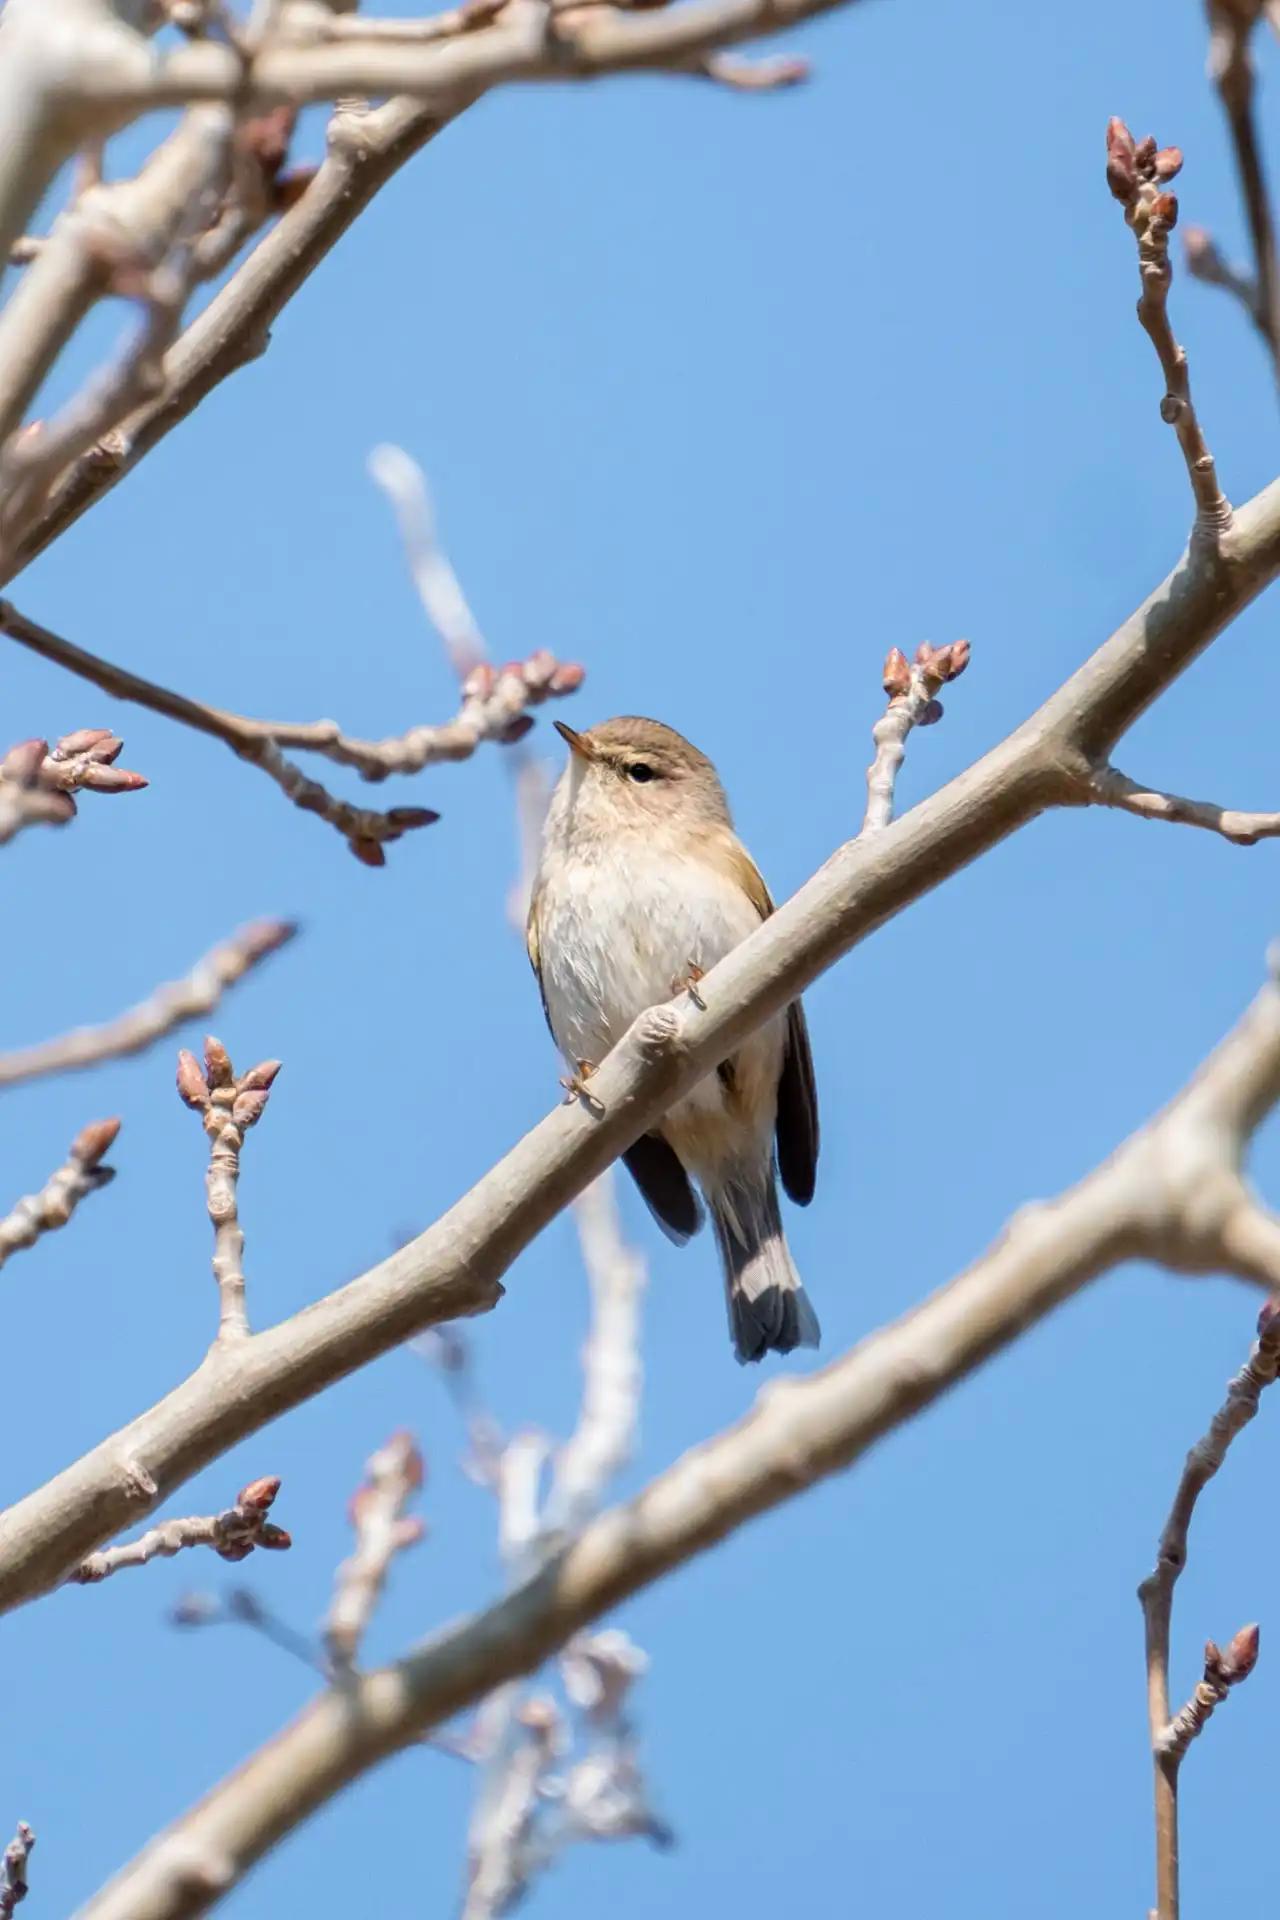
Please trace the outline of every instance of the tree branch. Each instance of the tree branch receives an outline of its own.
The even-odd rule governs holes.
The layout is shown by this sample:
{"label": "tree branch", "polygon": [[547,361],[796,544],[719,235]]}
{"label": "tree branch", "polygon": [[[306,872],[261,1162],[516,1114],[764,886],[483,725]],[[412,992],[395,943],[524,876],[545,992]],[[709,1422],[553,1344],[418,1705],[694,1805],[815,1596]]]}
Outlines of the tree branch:
{"label": "tree branch", "polygon": [[281,1062],[269,1059],[237,1077],[225,1048],[212,1036],[205,1041],[204,1071],[193,1055],[184,1049],[179,1055],[177,1077],[178,1094],[186,1105],[202,1114],[204,1130],[210,1142],[210,1158],[206,1181],[208,1212],[214,1231],[213,1273],[219,1290],[220,1315],[216,1344],[231,1344],[249,1337],[243,1265],[244,1236],[239,1221],[237,1193],[243,1135],[263,1117]]}
{"label": "tree branch", "polygon": [[0,1920],[11,1920],[17,1906],[26,1897],[28,1890],[28,1862],[36,1837],[26,1821],[19,1821],[14,1839],[5,1847],[0,1873]]}
{"label": "tree branch", "polygon": [[1130,812],[1142,818],[1198,827],[1214,832],[1236,845],[1250,846],[1262,839],[1280,836],[1280,813],[1256,813],[1223,808],[1211,802],[1191,800],[1180,796],[1144,788],[1114,767],[1105,767],[1094,776],[1094,797],[1099,804]]}
{"label": "tree branch", "polygon": [[1263,9],[1257,0],[1207,0],[1210,35],[1209,72],[1217,90],[1227,123],[1250,236],[1253,258],[1253,275],[1242,274],[1226,266],[1209,237],[1198,232],[1187,236],[1188,261],[1192,271],[1203,280],[1226,287],[1242,301],[1267,349],[1273,376],[1280,385],[1280,280],[1278,276],[1275,232],[1254,112],[1255,76],[1250,41]]}
{"label": "tree branch", "polygon": [[334,1675],[350,1674],[361,1640],[381,1596],[394,1556],[422,1540],[425,1529],[420,1517],[407,1515],[405,1509],[424,1482],[424,1461],[411,1435],[401,1431],[367,1460],[365,1481],[351,1500],[350,1517],[357,1540],[353,1554],[339,1567],[325,1629],[325,1642]]}
{"label": "tree branch", "polygon": [[498,670],[478,662],[462,682],[462,706],[453,720],[438,726],[419,725],[398,736],[375,742],[345,735],[332,720],[306,723],[259,721],[198,702],[151,682],[86,651],[33,622],[0,599],[0,632],[116,697],[143,706],[224,743],[241,758],[265,771],[297,806],[322,817],[345,837],[353,853],[367,865],[385,865],[384,847],[410,829],[430,824],[440,817],[432,808],[397,807],[381,812],[356,807],[333,796],[282,754],[283,746],[311,750],[373,782],[471,756],[482,742],[508,743],[520,739],[532,724],[528,709],[573,692],[583,683],[584,669],[575,663],[562,663],[544,649]]}
{"label": "tree branch", "polygon": [[1174,1588],[1186,1564],[1189,1528],[1201,1493],[1222,1465],[1232,1443],[1257,1414],[1261,1392],[1274,1383],[1280,1366],[1280,1313],[1274,1296],[1259,1315],[1258,1334],[1247,1362],[1229,1384],[1226,1398],[1203,1438],[1190,1450],[1159,1544],[1156,1565],[1139,1588],[1145,1628],[1149,1729],[1153,1761],[1158,1920],[1179,1920],[1178,1835],[1178,1773],[1183,1755],[1227,1690],[1247,1677],[1258,1657],[1258,1628],[1245,1627],[1232,1639],[1224,1656],[1212,1641],[1206,1644],[1203,1676],[1188,1704],[1171,1718],[1169,1690],[1170,1635]]}
{"label": "tree branch", "polygon": [[1196,507],[1195,531],[1206,540],[1216,540],[1230,525],[1231,507],[1218,485],[1215,465],[1204,438],[1192,401],[1186,352],[1175,339],[1168,316],[1168,295],[1172,277],[1168,237],[1178,217],[1178,201],[1167,185],[1182,168],[1182,154],[1176,147],[1158,150],[1152,136],[1136,143],[1122,120],[1112,118],[1107,131],[1107,181],[1114,196],[1124,206],[1126,221],[1137,239],[1142,293],[1136,311],[1157,353],[1167,386],[1160,408],[1161,418],[1174,427],[1187,469]]}
{"label": "tree branch", "polygon": [[844,1467],[1097,1276],[1128,1257],[1171,1258],[1182,1271],[1212,1270],[1220,1253],[1222,1219],[1244,1200],[1237,1164],[1260,1111],[1280,1099],[1280,987],[1272,979],[1223,1043],[1168,1106],[1077,1185],[1053,1202],[1023,1208],[984,1256],[950,1285],[813,1376],[781,1378],[763,1391],[745,1419],[689,1452],[633,1499],[604,1513],[487,1611],[446,1629],[400,1661],[317,1697],[296,1719],[133,1861],[82,1910],[81,1920],[174,1920],[204,1911],[272,1845],[352,1779],[490,1691],[534,1667],[601,1613],[803,1489]]}
{"label": "tree branch", "polygon": [[233,1506],[215,1515],[170,1520],[148,1530],[136,1540],[89,1555],[68,1577],[69,1584],[97,1584],[123,1569],[142,1566],[159,1557],[172,1557],[189,1547],[210,1546],[222,1559],[236,1563],[246,1558],[257,1546],[267,1550],[286,1550],[292,1546],[291,1535],[266,1517],[282,1485],[278,1477],[270,1476],[253,1481],[240,1491]]}
{"label": "tree branch", "polygon": [[115,1118],[90,1124],[78,1134],[69,1151],[67,1162],[56,1170],[37,1194],[20,1199],[6,1217],[0,1218],[0,1268],[13,1252],[32,1246],[43,1233],[65,1226],[79,1203],[91,1193],[105,1187],[114,1177],[114,1169],[100,1164],[119,1133],[121,1122]]}
{"label": "tree branch", "polygon": [[887,710],[872,729],[876,755],[867,773],[868,796],[862,834],[883,830],[892,820],[897,775],[904,760],[906,739],[913,727],[932,724],[942,717],[942,708],[935,696],[943,684],[960,676],[970,660],[969,642],[961,640],[939,649],[922,642],[911,664],[897,647],[890,650],[884,666],[884,691],[890,696]]}
{"label": "tree branch", "polygon": [[212,1356],[184,1384],[49,1483],[0,1515],[0,1610],[18,1604],[59,1581],[83,1556],[239,1439],[428,1326],[490,1308],[500,1296],[499,1276],[538,1232],[681,1094],[874,929],[1050,805],[1088,805],[1094,768],[1133,719],[1280,570],[1280,482],[1239,511],[1219,544],[1196,542],[1148,601],[1018,730],[962,774],[879,833],[847,843],[787,902],[699,982],[705,1010],[683,1000],[642,1014],[592,1078],[601,1112],[561,1104],[439,1221],[377,1267],[295,1318]]}
{"label": "tree branch", "polygon": [[79,1070],[143,1051],[191,1018],[211,1012],[228,988],[295,936],[296,926],[286,921],[266,920],[249,924],[199,960],[186,978],[159,986],[146,1000],[102,1026],[81,1028],[35,1046],[0,1055],[0,1089],[57,1073]]}

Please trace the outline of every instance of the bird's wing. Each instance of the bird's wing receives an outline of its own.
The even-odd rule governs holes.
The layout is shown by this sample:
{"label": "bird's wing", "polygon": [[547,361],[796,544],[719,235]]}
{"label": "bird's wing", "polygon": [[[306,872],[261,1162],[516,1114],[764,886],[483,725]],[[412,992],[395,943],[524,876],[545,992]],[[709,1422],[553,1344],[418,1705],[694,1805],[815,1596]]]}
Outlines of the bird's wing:
{"label": "bird's wing", "polygon": [[555,1036],[551,1022],[541,970],[539,932],[537,916],[537,893],[531,896],[526,923],[526,946],[529,959],[537,982],[545,1020],[555,1042]]}
{"label": "bird's wing", "polygon": [[702,1225],[703,1211],[684,1168],[674,1150],[660,1134],[649,1133],[642,1136],[621,1155],[651,1213],[668,1237],[678,1244],[686,1242]]}
{"label": "bird's wing", "polygon": [[[778,1090],[776,1137],[779,1171],[785,1191],[795,1203],[806,1206],[814,1195],[819,1147],[819,1124],[816,1082],[806,1020],[800,1000],[788,1008],[787,1044]],[[747,852],[735,838],[729,851],[736,876],[764,921],[775,909],[764,881]]]}

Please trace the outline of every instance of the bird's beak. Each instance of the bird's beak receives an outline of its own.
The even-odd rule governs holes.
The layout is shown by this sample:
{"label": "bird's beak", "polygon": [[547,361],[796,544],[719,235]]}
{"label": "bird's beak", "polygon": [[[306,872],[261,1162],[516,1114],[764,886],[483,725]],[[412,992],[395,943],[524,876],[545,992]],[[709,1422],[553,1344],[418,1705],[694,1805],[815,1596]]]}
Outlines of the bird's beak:
{"label": "bird's beak", "polygon": [[593,747],[584,735],[557,719],[553,721],[553,725],[575,755],[584,761],[589,762],[595,758]]}

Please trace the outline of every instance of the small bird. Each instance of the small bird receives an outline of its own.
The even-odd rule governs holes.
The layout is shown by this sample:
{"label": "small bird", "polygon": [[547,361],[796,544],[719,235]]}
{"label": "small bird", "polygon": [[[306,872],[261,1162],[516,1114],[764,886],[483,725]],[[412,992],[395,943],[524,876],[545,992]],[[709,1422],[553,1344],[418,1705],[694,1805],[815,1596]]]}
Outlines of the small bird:
{"label": "small bird", "polygon": [[[579,1086],[642,1011],[686,989],[696,998],[699,978],[773,912],[773,902],[751,858],[735,835],[725,794],[712,762],[671,727],[628,715],[579,732],[556,720],[571,755],[550,801],[528,917],[527,944],[551,1033]],[[690,1180],[696,1180],[709,1210],[722,1262],[732,1340],[739,1362],[819,1344],[819,1324],[790,1257],[779,1212],[777,1173],[791,1199],[804,1206],[813,1197],[819,1141],[816,1087],[803,1007],[798,1000],[749,1037],[624,1153],[623,1159],[660,1227],[680,1245],[698,1229],[704,1216]]]}

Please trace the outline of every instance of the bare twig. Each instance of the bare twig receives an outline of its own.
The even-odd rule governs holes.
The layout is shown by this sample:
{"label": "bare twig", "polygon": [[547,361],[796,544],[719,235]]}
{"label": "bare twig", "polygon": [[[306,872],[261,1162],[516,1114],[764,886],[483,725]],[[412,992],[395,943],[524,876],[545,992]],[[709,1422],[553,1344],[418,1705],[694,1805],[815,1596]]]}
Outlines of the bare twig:
{"label": "bare twig", "polygon": [[36,1837],[30,1826],[24,1821],[19,1821],[14,1839],[6,1846],[0,1866],[0,1920],[10,1920],[18,1904],[25,1899],[28,1891],[28,1866],[30,1853],[34,1848]]}
{"label": "bare twig", "polygon": [[1280,813],[1257,813],[1223,808],[1212,802],[1198,801],[1143,787],[1115,768],[1108,767],[1097,772],[1094,782],[1094,797],[1099,803],[1149,819],[1199,827],[1216,833],[1235,844],[1249,847],[1260,840],[1280,836]]}
{"label": "bare twig", "polygon": [[938,649],[922,642],[911,664],[896,646],[886,657],[883,680],[884,690],[890,696],[887,710],[871,730],[876,755],[866,774],[868,797],[862,832],[864,836],[889,826],[892,816],[897,775],[905,757],[905,742],[913,727],[932,724],[942,717],[943,710],[936,696],[942,685],[957,678],[968,666],[971,650],[968,641],[960,640]]}
{"label": "bare twig", "polygon": [[114,1118],[90,1124],[81,1131],[71,1145],[66,1163],[56,1170],[37,1194],[20,1199],[0,1223],[0,1267],[18,1250],[30,1247],[44,1233],[66,1225],[77,1206],[87,1195],[107,1185],[114,1177],[114,1170],[100,1163],[119,1133],[121,1121]]}
{"label": "bare twig", "polygon": [[124,1569],[143,1566],[155,1558],[172,1557],[189,1547],[208,1546],[226,1561],[241,1562],[257,1547],[269,1550],[287,1550],[292,1544],[291,1535],[266,1517],[282,1485],[278,1477],[271,1476],[252,1481],[240,1491],[233,1506],[213,1516],[172,1519],[149,1529],[136,1540],[90,1554],[69,1577],[69,1584],[96,1584]]}
{"label": "bare twig", "polygon": [[555,1701],[539,1695],[513,1708],[513,1736],[499,1766],[491,1768],[469,1831],[466,1892],[462,1920],[496,1920],[511,1910],[525,1892],[536,1861],[535,1825],[551,1772],[567,1743],[562,1717]]}
{"label": "bare twig", "polygon": [[421,1540],[425,1526],[420,1517],[405,1514],[405,1509],[424,1481],[423,1459],[411,1435],[401,1431],[367,1460],[364,1482],[350,1502],[349,1514],[356,1537],[355,1552],[339,1567],[325,1631],[325,1641],[333,1671],[341,1675],[349,1672],[396,1555]]}
{"label": "bare twig", "polygon": [[1280,1365],[1280,1302],[1274,1296],[1260,1312],[1257,1335],[1248,1360],[1229,1384],[1226,1397],[1205,1434],[1188,1453],[1171,1509],[1160,1537],[1155,1567],[1139,1588],[1145,1628],[1149,1730],[1153,1761],[1157,1894],[1157,1920],[1179,1920],[1178,1833],[1178,1773],[1185,1750],[1230,1687],[1247,1677],[1258,1657],[1258,1628],[1242,1628],[1223,1655],[1212,1641],[1206,1644],[1204,1675],[1188,1704],[1171,1718],[1169,1683],[1170,1636],[1174,1588],[1186,1564],[1189,1529],[1200,1495],[1221,1466],[1232,1443],[1256,1415],[1262,1391],[1275,1382]]}
{"label": "bare twig", "polygon": [[165,392],[131,416],[97,448],[73,464],[55,488],[0,578],[10,578],[122,478],[223,380],[264,352],[273,321],[384,184],[468,104],[464,98],[445,106],[397,99],[373,113],[337,112],[330,124],[328,154],[312,182],[177,341],[165,361]]}
{"label": "bare twig", "polygon": [[0,762],[0,846],[27,826],[37,824],[65,825],[77,812],[72,793],[83,790],[108,794],[142,790],[148,784],[144,776],[113,765],[124,743],[104,729],[81,729],[58,740],[51,749],[45,740],[29,740],[12,747]]}
{"label": "bare twig", "polygon": [[7,602],[0,601],[0,632],[116,696],[137,703],[217,739],[268,774],[298,807],[318,814],[342,834],[357,857],[373,867],[385,864],[384,846],[411,829],[432,823],[440,817],[432,808],[395,807],[383,813],[356,807],[335,797],[283,755],[282,747],[312,750],[372,781],[470,757],[482,742],[508,743],[520,739],[533,723],[527,709],[577,690],[585,673],[576,663],[561,663],[545,649],[496,671],[485,663],[476,664],[463,682],[461,707],[454,719],[441,725],[416,727],[381,742],[348,737],[331,720],[308,723],[258,721],[195,701],[150,682],[85,651],[28,620]]}
{"label": "bare twig", "polygon": [[325,1693],[136,1859],[84,1909],[82,1920],[172,1920],[194,1909],[178,1867],[196,1857],[215,1857],[225,1869],[221,1886],[200,1889],[205,1904],[349,1780],[543,1661],[599,1615],[742,1525],[859,1458],[870,1447],[1104,1271],[1135,1257],[1153,1258],[1192,1272],[1230,1269],[1226,1226],[1242,1209],[1257,1208],[1238,1171],[1246,1140],[1280,1096],[1280,985],[1270,980],[1240,1022],[1171,1103],[1065,1195],[1022,1210],[968,1272],[816,1374],[774,1382],[742,1421],[689,1452],[633,1499],[604,1512],[486,1612],[449,1628],[388,1668],[359,1675],[346,1689]]}
{"label": "bare twig", "polygon": [[230,987],[295,935],[295,924],[275,919],[251,923],[204,956],[184,979],[160,986],[144,1001],[102,1026],[82,1028],[35,1046],[0,1055],[0,1089],[57,1073],[79,1070],[145,1050],[191,1018],[210,1013]]}
{"label": "bare twig", "polygon": [[[1280,279],[1277,272],[1276,238],[1254,110],[1255,75],[1250,42],[1263,10],[1259,0],[1207,0],[1210,31],[1209,72],[1219,94],[1229,130],[1251,240],[1254,268],[1251,278],[1226,271],[1216,275],[1211,269],[1222,264],[1199,249],[1200,259],[1191,267],[1200,277],[1231,288],[1242,299],[1268,351],[1274,377],[1280,382]],[[1188,258],[1194,250],[1188,235]]]}
{"label": "bare twig", "polygon": [[1157,353],[1167,386],[1160,407],[1162,420],[1174,427],[1187,469],[1196,507],[1195,532],[1206,541],[1218,541],[1231,526],[1231,507],[1218,485],[1216,470],[1192,402],[1186,351],[1175,341],[1168,315],[1168,295],[1172,277],[1168,237],[1178,217],[1178,201],[1167,185],[1182,168],[1182,153],[1176,148],[1158,149],[1152,136],[1136,142],[1123,121],[1113,117],[1107,128],[1107,181],[1113,195],[1124,206],[1126,221],[1137,239],[1142,290],[1137,314]]}
{"label": "bare twig", "polygon": [[640,1357],[640,1309],[648,1277],[646,1263],[623,1236],[617,1203],[615,1177],[612,1171],[588,1187],[574,1205],[574,1218],[592,1297],[592,1317],[583,1355],[582,1409],[575,1432],[558,1452],[541,1525],[548,1538],[575,1533],[600,1506],[606,1490],[631,1456],[638,1424],[642,1376]]}
{"label": "bare twig", "polygon": [[243,1264],[244,1235],[239,1223],[237,1196],[240,1156],[245,1132],[260,1121],[282,1063],[266,1060],[237,1078],[225,1048],[212,1036],[205,1041],[204,1067],[185,1049],[178,1054],[177,1087],[182,1102],[201,1114],[211,1149],[206,1184],[209,1217],[214,1229],[213,1273],[219,1290],[220,1313],[217,1340],[222,1345],[246,1339],[249,1333]]}

